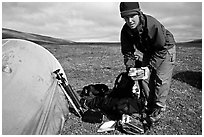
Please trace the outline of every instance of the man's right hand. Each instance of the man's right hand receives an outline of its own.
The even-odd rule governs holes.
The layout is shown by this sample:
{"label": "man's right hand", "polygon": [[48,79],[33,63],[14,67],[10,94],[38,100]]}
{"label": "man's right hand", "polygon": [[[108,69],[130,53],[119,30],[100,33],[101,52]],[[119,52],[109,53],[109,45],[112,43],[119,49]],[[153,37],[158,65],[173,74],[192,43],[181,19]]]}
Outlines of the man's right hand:
{"label": "man's right hand", "polygon": [[143,67],[139,68],[130,68],[129,71],[128,76],[132,76],[130,77],[134,80],[138,80],[147,79],[149,76],[149,71],[148,67]]}

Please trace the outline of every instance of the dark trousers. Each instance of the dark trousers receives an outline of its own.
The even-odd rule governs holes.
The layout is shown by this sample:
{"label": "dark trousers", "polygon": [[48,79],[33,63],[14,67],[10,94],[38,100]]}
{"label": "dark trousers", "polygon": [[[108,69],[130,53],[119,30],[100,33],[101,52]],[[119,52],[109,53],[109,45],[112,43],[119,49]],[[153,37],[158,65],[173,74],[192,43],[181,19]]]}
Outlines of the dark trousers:
{"label": "dark trousers", "polygon": [[[150,74],[150,77],[142,82],[144,88],[147,95],[148,104],[153,105],[157,105],[165,108],[166,106],[166,102],[168,94],[169,93],[172,76],[173,69],[175,65],[176,51],[176,46],[172,47],[174,48],[169,49],[166,55],[166,57],[162,62],[160,66],[159,66],[157,70],[152,70]],[[143,60],[143,64],[149,63],[145,61],[149,59],[145,59],[145,55],[144,54]]]}

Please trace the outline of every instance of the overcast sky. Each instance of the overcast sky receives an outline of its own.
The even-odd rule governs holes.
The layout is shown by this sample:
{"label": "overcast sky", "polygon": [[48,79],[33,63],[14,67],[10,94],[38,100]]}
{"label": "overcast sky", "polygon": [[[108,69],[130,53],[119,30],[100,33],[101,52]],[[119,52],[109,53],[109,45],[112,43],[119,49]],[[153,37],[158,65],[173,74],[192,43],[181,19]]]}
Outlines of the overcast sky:
{"label": "overcast sky", "polygon": [[[51,2],[47,3],[43,2],[2,2],[2,27],[7,28],[14,29],[20,31],[50,36],[75,41],[120,41],[120,30],[123,24],[124,24],[124,20],[120,18],[119,9],[119,2]],[[173,33],[177,42],[194,40],[202,38],[202,2],[185,2],[187,3],[179,2],[151,2],[145,2],[139,4],[143,12],[152,16],[156,18],[169,30]]]}

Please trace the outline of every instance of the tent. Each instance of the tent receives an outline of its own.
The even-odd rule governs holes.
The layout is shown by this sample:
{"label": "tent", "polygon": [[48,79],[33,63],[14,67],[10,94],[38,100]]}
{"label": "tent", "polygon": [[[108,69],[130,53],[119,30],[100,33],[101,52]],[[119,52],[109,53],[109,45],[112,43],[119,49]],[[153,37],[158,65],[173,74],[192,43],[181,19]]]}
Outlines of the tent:
{"label": "tent", "polygon": [[14,135],[23,134],[38,134],[36,135],[45,134],[60,134],[62,128],[63,128],[65,117],[69,110],[68,107],[68,103],[64,94],[62,90],[58,84],[56,79],[51,73],[57,69],[59,69],[66,79],[66,76],[60,64],[54,56],[47,50],[41,46],[31,42],[23,40],[17,39],[5,39],[2,43],[2,109],[2,134],[5,135],[10,134],[8,135],[16,134]]}

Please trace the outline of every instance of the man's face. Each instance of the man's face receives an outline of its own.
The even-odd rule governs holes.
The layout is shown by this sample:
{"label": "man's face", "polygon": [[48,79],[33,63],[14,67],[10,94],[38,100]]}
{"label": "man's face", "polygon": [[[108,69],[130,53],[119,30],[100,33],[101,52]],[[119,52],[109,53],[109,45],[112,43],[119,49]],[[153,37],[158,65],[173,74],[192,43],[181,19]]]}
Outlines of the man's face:
{"label": "man's face", "polygon": [[135,14],[131,15],[129,15],[124,17],[124,19],[127,24],[131,29],[135,29],[139,23],[139,15]]}

